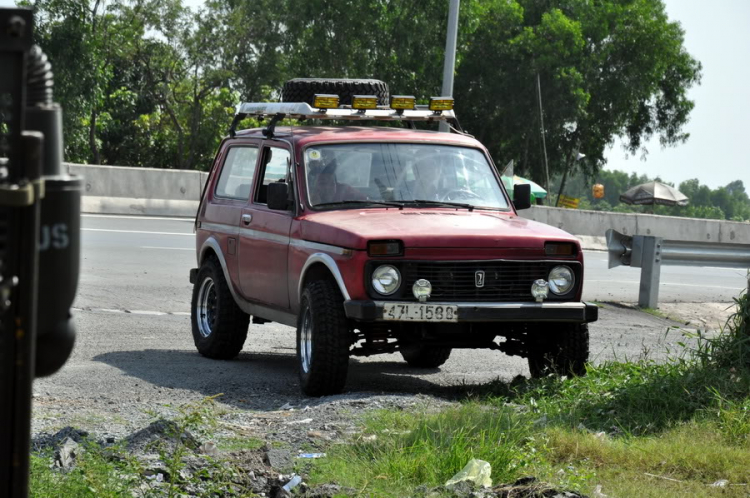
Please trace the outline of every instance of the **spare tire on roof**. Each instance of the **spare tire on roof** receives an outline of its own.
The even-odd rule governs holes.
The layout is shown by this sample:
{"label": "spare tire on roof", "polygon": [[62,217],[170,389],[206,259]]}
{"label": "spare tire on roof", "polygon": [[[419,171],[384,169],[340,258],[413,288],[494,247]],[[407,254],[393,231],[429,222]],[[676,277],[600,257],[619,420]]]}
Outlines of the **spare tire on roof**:
{"label": "spare tire on roof", "polygon": [[313,78],[297,78],[285,82],[282,89],[282,102],[303,102],[313,105],[314,94],[334,94],[339,96],[341,105],[352,105],[352,95],[373,95],[378,97],[379,104],[388,106],[390,97],[388,86],[385,82],[374,79],[335,79]]}

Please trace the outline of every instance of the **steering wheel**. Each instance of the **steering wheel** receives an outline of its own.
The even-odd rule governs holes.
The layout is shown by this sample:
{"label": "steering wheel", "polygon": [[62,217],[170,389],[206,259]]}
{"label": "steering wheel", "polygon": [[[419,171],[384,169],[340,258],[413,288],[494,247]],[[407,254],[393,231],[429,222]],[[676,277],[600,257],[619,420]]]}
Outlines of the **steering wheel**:
{"label": "steering wheel", "polygon": [[440,200],[443,201],[452,201],[464,199],[477,199],[482,200],[481,196],[470,190],[461,188],[462,189],[456,189],[448,190],[447,192],[439,194]]}

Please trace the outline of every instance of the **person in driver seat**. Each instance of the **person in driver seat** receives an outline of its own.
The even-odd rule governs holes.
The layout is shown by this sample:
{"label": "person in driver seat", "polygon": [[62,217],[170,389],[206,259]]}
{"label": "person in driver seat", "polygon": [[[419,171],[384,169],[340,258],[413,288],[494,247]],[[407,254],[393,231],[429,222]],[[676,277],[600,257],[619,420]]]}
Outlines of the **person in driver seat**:
{"label": "person in driver seat", "polygon": [[336,178],[336,173],[337,164],[335,160],[331,160],[327,164],[319,173],[314,180],[310,194],[311,200],[314,205],[321,204],[354,200],[367,200],[367,198],[363,193],[347,184],[338,182]]}

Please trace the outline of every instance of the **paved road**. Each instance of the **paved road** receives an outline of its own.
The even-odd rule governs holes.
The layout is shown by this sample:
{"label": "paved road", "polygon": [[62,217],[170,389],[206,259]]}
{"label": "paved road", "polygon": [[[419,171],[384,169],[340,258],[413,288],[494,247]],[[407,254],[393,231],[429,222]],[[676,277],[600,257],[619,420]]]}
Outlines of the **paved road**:
{"label": "paved road", "polygon": [[[195,266],[192,220],[85,215],[83,219],[83,254],[81,283],[76,306],[80,308],[95,308],[168,312],[189,312],[190,286],[187,279],[188,270]],[[716,268],[668,267],[662,267],[660,302],[730,302],[745,285],[744,271]],[[586,270],[583,299],[600,301],[637,302],[640,269],[623,267],[607,270],[607,254],[603,252],[585,252]]]}
{"label": "paved road", "polygon": [[[225,362],[206,359],[197,354],[192,341],[189,313],[190,286],[187,271],[195,264],[191,221],[132,217],[85,216],[83,220],[83,265],[78,297],[76,301],[77,343],[71,359],[57,375],[35,381],[34,431],[70,424],[101,432],[116,432],[143,425],[153,410],[223,393],[221,400],[228,408],[275,410],[287,402],[298,405],[324,403],[300,397],[297,380],[293,329],[275,324],[251,325],[246,346],[236,361]],[[347,389],[355,395],[369,397],[371,393],[452,395],[471,390],[471,385],[528,374],[525,360],[486,350],[456,350],[442,369],[420,370],[408,367],[398,354],[352,359]],[[683,338],[672,322],[614,304],[600,310],[600,321],[590,326],[592,361],[635,358],[647,352],[652,357],[663,358],[668,349]],[[739,272],[673,268],[665,270],[663,296],[667,299],[728,301],[745,282]],[[587,253],[586,299],[630,301],[636,298],[638,272],[624,267],[608,272],[604,253]]]}

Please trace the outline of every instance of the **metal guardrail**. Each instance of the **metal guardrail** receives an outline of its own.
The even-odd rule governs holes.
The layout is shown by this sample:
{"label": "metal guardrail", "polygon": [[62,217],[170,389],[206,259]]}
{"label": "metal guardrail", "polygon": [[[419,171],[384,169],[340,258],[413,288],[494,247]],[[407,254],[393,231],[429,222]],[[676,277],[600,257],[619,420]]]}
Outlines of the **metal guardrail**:
{"label": "metal guardrail", "polygon": [[662,265],[687,266],[703,266],[750,269],[750,244],[711,243],[667,240],[653,236],[627,236],[609,228],[606,233],[610,269],[622,265],[641,268],[641,274],[638,305],[645,308],[657,308],[660,279],[660,269]]}

